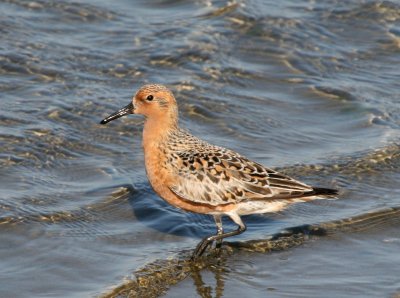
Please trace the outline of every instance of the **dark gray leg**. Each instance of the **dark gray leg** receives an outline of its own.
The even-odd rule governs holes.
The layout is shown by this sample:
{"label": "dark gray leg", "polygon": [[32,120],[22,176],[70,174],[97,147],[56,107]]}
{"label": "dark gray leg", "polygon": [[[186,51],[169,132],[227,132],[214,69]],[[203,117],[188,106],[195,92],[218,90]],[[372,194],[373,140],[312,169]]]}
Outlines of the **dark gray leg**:
{"label": "dark gray leg", "polygon": [[[191,259],[193,260],[199,257],[203,254],[207,247],[215,241],[222,241],[222,239],[233,236],[238,235],[242,233],[246,230],[246,226],[245,225],[242,221],[240,217],[240,216],[235,213],[231,214],[227,214],[237,225],[238,223],[238,229],[230,232],[224,233],[221,231],[220,235],[218,232],[216,235],[209,236],[204,238],[197,246],[193,254]],[[217,230],[218,228],[218,222],[217,224]],[[222,223],[221,226],[222,228]]]}

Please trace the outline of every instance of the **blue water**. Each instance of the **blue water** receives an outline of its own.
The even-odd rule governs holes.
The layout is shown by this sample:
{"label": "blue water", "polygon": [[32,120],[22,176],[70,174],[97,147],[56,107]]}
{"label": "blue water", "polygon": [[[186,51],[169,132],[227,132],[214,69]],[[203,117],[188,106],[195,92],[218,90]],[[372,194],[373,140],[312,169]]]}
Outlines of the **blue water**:
{"label": "blue water", "polygon": [[[245,217],[249,231],[231,241],[263,239],[288,228],[308,224],[323,224],[393,207],[400,207],[399,169],[400,87],[400,4],[396,1],[152,1],[33,1],[9,0],[0,2],[0,186],[0,297],[80,297],[104,295],[115,297],[112,290],[128,280],[147,275],[140,270],[160,261],[179,258],[183,252],[192,250],[200,238],[215,231],[211,217],[182,212],[166,204],[152,191],[145,174],[141,144],[142,117],[129,116],[104,127],[98,124],[101,119],[129,102],[136,89],[148,82],[161,83],[171,88],[178,100],[181,125],[210,142],[227,147],[270,167],[277,167],[294,177],[311,184],[340,189],[339,200],[294,205],[282,213]],[[400,235],[398,214],[377,223],[367,220],[364,228],[345,230],[326,237],[316,237],[300,246],[271,253],[238,250],[225,262],[205,268],[158,292],[170,297],[266,297],[397,297],[400,293]]]}

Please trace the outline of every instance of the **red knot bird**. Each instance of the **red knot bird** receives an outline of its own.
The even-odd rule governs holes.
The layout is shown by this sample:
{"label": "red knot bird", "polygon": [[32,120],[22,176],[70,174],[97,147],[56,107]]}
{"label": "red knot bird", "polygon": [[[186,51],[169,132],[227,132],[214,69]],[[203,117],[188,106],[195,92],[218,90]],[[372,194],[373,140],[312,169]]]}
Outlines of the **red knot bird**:
{"label": "red knot bird", "polygon": [[[146,172],[151,185],[157,194],[170,204],[184,210],[213,216],[217,227],[217,233],[204,238],[196,247],[192,259],[201,256],[209,245],[216,241],[219,247],[223,238],[241,234],[246,230],[246,226],[241,219],[242,215],[256,214],[279,211],[291,204],[298,202],[304,202],[319,198],[333,197],[337,194],[337,190],[310,186],[253,161],[231,150],[210,144],[192,135],[178,126],[178,109],[176,100],[172,92],[163,85],[151,84],[140,88],[128,105],[104,119],[100,124],[105,124],[120,117],[130,114],[138,114],[146,116],[143,131],[143,144]],[[226,215],[239,227],[235,230],[224,233],[221,218]]]}

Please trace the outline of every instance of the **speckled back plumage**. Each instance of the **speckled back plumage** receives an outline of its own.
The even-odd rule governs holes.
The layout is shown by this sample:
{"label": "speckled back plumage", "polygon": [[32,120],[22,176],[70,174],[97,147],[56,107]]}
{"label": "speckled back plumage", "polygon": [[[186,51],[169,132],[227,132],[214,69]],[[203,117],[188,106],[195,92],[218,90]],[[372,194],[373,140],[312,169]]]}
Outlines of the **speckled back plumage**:
{"label": "speckled back plumage", "polygon": [[172,174],[177,176],[178,183],[169,186],[172,191],[182,198],[190,201],[204,204],[217,205],[235,203],[252,200],[290,199],[299,197],[313,190],[309,186],[252,161],[231,150],[212,145],[191,135],[186,130],[178,129],[171,132],[163,145],[167,160],[165,165]]}

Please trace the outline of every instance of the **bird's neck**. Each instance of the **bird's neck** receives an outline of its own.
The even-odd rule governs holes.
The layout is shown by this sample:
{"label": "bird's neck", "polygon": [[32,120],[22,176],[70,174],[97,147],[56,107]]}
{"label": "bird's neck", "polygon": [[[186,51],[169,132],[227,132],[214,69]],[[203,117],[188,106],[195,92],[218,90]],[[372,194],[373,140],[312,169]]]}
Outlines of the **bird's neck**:
{"label": "bird's neck", "polygon": [[165,115],[160,115],[157,117],[152,117],[146,118],[144,125],[143,134],[143,145],[145,152],[149,149],[155,150],[160,148],[162,144],[168,137],[173,132],[178,129],[178,124],[177,117],[172,117]]}

